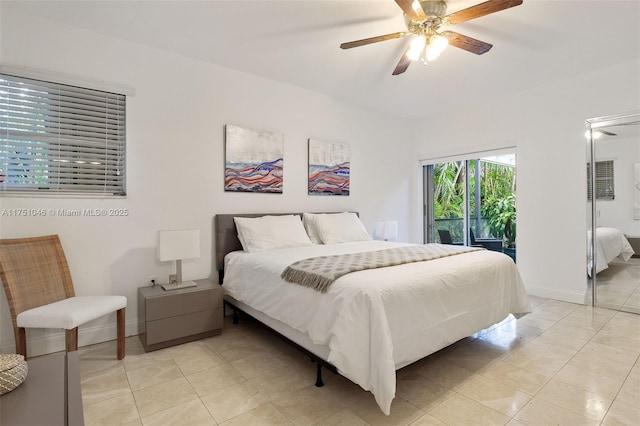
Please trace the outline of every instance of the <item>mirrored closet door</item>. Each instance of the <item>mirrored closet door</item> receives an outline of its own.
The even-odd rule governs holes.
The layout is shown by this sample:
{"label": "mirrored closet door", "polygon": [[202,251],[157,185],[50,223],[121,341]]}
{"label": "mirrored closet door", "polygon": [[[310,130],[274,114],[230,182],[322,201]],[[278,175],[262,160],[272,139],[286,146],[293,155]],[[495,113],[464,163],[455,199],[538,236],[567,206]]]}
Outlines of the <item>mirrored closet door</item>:
{"label": "mirrored closet door", "polygon": [[595,306],[603,307],[630,312],[640,313],[640,112],[587,120],[587,200],[588,204],[587,261],[588,290],[587,299]]}

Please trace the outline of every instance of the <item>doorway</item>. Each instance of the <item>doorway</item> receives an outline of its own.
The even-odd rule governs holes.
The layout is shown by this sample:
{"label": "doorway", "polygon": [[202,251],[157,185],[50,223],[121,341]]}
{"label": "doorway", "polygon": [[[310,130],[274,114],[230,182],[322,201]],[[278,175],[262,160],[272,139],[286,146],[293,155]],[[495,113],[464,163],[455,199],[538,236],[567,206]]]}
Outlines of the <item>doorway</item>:
{"label": "doorway", "polygon": [[501,251],[516,259],[516,176],[515,153],[487,156],[477,158],[428,163],[423,165],[424,191],[424,234],[423,238],[425,243],[442,243],[473,246],[482,246],[490,250]]}

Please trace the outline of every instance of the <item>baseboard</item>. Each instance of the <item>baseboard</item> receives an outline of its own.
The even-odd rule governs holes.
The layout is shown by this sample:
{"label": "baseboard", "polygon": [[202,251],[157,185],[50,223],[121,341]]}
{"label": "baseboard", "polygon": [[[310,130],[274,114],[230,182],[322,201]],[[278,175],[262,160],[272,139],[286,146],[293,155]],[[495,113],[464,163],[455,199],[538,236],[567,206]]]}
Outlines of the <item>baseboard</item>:
{"label": "baseboard", "polygon": [[526,286],[527,293],[533,296],[535,296],[557,300],[584,305],[585,303],[585,297],[587,289],[585,287],[585,291],[581,293],[577,293],[564,291],[557,291],[559,290],[543,287],[538,287]]}
{"label": "baseboard", "polygon": [[[39,333],[31,333],[27,328],[27,352],[29,357],[57,352],[65,350],[65,335],[64,330],[49,330],[39,329]],[[111,324],[89,327],[80,327],[78,333],[78,346],[81,347],[116,340],[117,336],[117,328],[115,322]],[[138,335],[138,320],[125,322],[125,336],[129,336]],[[4,341],[0,347],[0,352],[5,353],[15,353],[15,342],[12,335],[8,336],[11,340]]]}

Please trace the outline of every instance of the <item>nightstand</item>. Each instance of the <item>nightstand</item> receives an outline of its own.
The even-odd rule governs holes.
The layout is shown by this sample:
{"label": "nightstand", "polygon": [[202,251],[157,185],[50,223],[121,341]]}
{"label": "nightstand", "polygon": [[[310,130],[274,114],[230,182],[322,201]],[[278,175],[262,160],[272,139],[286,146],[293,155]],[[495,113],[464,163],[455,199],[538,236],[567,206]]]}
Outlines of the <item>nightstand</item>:
{"label": "nightstand", "polygon": [[160,286],[138,288],[138,312],[139,334],[144,350],[148,352],[216,335],[221,333],[223,324],[223,296],[222,287],[209,279],[195,280],[198,286],[178,290],[166,291]]}
{"label": "nightstand", "polygon": [[636,258],[640,257],[640,237],[635,237],[625,236],[632,247],[635,253],[632,257]]}

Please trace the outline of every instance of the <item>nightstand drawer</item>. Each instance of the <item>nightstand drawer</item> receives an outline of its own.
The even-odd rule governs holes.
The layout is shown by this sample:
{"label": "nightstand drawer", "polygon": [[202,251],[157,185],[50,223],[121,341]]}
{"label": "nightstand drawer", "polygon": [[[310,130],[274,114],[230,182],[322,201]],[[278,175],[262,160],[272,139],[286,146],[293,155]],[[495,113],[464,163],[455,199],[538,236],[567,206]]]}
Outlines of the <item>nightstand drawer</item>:
{"label": "nightstand drawer", "polygon": [[222,328],[222,323],[223,319],[222,308],[217,309],[208,310],[146,322],[146,344],[151,345],[162,342],[206,332]]}
{"label": "nightstand drawer", "polygon": [[201,291],[180,293],[173,294],[169,297],[151,297],[146,299],[146,320],[147,322],[204,311],[222,307],[222,299],[220,291],[215,291],[213,288]]}
{"label": "nightstand drawer", "polygon": [[223,325],[223,296],[222,287],[210,280],[195,280],[197,286],[171,291],[164,291],[161,286],[138,288],[138,297],[139,335],[143,347],[146,352],[160,349],[221,334]]}

